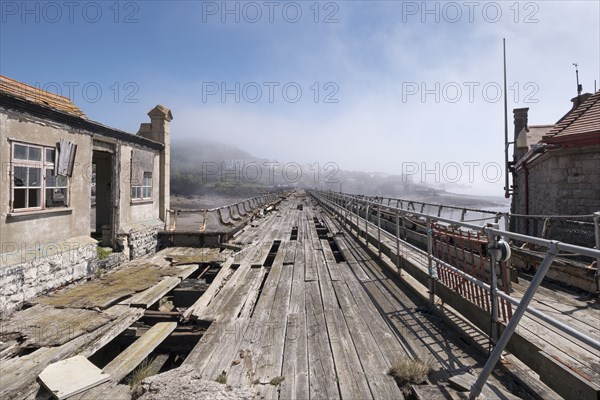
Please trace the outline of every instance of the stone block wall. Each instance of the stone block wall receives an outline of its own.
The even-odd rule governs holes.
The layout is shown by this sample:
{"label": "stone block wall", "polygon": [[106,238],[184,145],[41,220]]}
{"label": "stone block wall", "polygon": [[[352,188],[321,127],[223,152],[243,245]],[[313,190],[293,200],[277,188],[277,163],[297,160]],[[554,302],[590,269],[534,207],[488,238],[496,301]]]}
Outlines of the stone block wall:
{"label": "stone block wall", "polygon": [[[528,165],[529,175],[529,215],[585,215],[600,211],[600,146],[591,146],[586,148],[561,149],[557,151],[550,151]],[[591,224],[569,224],[565,222],[555,223],[550,230],[551,238],[571,243],[592,246],[594,243],[592,219],[580,220]],[[525,175],[523,170],[518,172],[517,193],[513,201],[514,206],[513,213],[520,214],[525,214]],[[538,236],[542,233],[543,220],[536,221],[530,220],[529,233]],[[517,232],[526,233],[523,220],[519,219],[516,225]]]}
{"label": "stone block wall", "polygon": [[119,250],[125,254],[125,259],[130,260],[142,257],[146,255],[153,254],[160,248],[159,232],[165,225],[160,221],[151,221],[151,222],[126,226],[124,230],[117,235],[117,246]]}
{"label": "stone block wall", "polygon": [[[21,251],[14,252],[9,255],[2,254],[3,260],[0,270],[0,318],[5,316],[18,309],[27,301],[39,295],[86,277],[93,275],[96,271],[97,245],[94,240],[81,243],[74,242],[61,246],[61,244],[53,244],[52,250],[37,256],[30,251],[16,254]],[[10,255],[10,264],[7,262]]]}

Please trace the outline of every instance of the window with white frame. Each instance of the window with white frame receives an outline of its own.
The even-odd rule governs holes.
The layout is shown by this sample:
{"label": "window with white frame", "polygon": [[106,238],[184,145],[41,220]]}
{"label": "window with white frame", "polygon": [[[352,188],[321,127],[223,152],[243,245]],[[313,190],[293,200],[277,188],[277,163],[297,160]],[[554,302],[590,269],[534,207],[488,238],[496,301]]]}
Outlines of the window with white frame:
{"label": "window with white frame", "polygon": [[56,148],[13,142],[11,166],[12,170],[12,192],[11,211],[29,211],[68,206],[68,178],[64,176],[55,176],[55,168]]}
{"label": "window with white frame", "polygon": [[155,153],[141,149],[132,149],[131,158],[131,201],[145,201],[152,200],[152,182]]}
{"label": "window with white frame", "polygon": [[143,177],[141,185],[131,185],[131,196],[132,200],[147,200],[152,198],[152,172],[143,172]]}

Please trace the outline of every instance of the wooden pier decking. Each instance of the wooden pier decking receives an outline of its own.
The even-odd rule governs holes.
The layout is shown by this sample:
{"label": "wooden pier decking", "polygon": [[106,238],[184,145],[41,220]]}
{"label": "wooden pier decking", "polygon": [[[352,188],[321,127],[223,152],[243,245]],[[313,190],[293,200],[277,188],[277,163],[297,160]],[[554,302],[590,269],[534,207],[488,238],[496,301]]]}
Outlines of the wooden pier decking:
{"label": "wooden pier decking", "polygon": [[[526,312],[506,349],[538,374],[540,380],[558,392],[548,394],[553,398],[568,397],[596,399],[600,394],[600,351],[574,338],[534,316]],[[530,306],[600,341],[600,305],[596,297],[547,283],[545,287],[539,287]],[[400,240],[398,254],[411,282],[411,289],[426,292],[427,268],[427,254]],[[483,331],[489,331],[490,315],[461,300],[459,294],[436,282],[436,293],[445,293],[441,301],[447,303],[444,307],[457,309]],[[352,238],[360,237],[363,248],[366,244],[365,238],[368,234],[370,254],[377,254],[379,249],[377,244],[378,232],[377,225],[359,216],[359,234],[356,233],[356,216],[352,216]],[[391,270],[395,270],[396,248],[396,238],[384,229],[380,231],[382,256]],[[520,277],[519,283],[513,284],[512,297],[520,298],[526,289],[528,282]],[[369,226],[365,233],[365,223]]]}
{"label": "wooden pier decking", "polygon": [[[333,238],[332,223],[326,215],[317,211],[311,198],[291,196],[263,221],[243,230],[234,241],[241,244],[254,243],[254,254],[248,256],[233,273],[221,289],[198,315],[215,321],[184,363],[193,366],[209,380],[224,375],[228,384],[253,385],[259,397],[287,399],[293,398],[398,399],[404,398],[394,379],[386,373],[394,363],[407,356],[432,357],[435,361],[431,382],[444,386],[449,377],[466,372],[477,373],[485,360],[462,342],[436,317],[428,314],[422,303],[403,288],[354,241],[342,234],[334,236],[346,261],[336,260],[324,230]],[[518,386],[505,376],[502,383],[493,377],[485,391],[493,398],[514,398],[506,386]],[[275,241],[281,242],[270,267],[264,264]],[[280,393],[272,383],[281,380]],[[290,240],[294,227],[297,231],[296,240]]]}
{"label": "wooden pier decking", "polygon": [[[425,384],[412,392],[416,397],[430,400],[467,398],[450,386],[449,379],[466,373],[477,376],[487,359],[476,347],[487,346],[487,338],[464,318],[450,312],[449,304],[433,309],[425,300],[427,293],[418,274],[398,276],[389,256],[396,245],[391,235],[381,231],[383,258],[377,262],[377,247],[356,238],[356,231],[344,230],[338,220],[305,192],[296,192],[285,198],[273,210],[247,224],[230,242],[243,248],[238,252],[217,249],[167,248],[150,257],[130,261],[99,278],[37,298],[32,307],[19,311],[2,323],[0,350],[0,398],[19,399],[47,398],[35,378],[48,364],[79,354],[92,357],[141,318],[150,316],[160,322],[139,331],[137,340],[104,366],[104,372],[114,375],[110,381],[80,395],[75,399],[131,398],[131,394],[123,379],[168,336],[180,328],[176,317],[184,324],[192,320],[209,327],[194,347],[185,356],[184,365],[192,368],[204,379],[251,387],[257,399],[403,399],[403,392],[388,371],[397,362],[408,357],[431,358],[434,368]],[[554,378],[568,385],[576,378],[594,383],[600,377],[597,352],[528,315],[518,328],[517,348],[530,353],[514,355],[549,372],[569,370]],[[552,375],[537,375],[509,353],[485,385],[483,393],[487,399],[538,398],[558,399],[562,397],[545,385]],[[540,289],[531,305],[596,338],[600,331],[596,304],[547,288]],[[207,262],[220,265],[210,285],[193,305],[177,312],[148,311],[190,275],[209,268]],[[426,273],[427,258],[404,243],[400,248],[405,268]],[[519,297],[527,282],[514,285],[514,297]],[[377,235],[377,226],[369,224],[369,235]],[[40,330],[54,321],[54,330]]]}

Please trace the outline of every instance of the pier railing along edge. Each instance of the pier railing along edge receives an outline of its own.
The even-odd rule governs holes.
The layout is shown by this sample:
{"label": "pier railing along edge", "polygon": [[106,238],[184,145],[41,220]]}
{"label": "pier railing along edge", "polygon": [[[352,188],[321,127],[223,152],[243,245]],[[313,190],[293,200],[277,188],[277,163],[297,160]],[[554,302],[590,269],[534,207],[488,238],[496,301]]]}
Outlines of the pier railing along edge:
{"label": "pier railing along edge", "polygon": [[[498,321],[498,298],[503,298],[517,307],[500,338],[494,337],[498,326],[492,328],[491,336],[495,346],[478,378],[471,388],[470,397],[475,398],[480,394],[485,383],[489,377],[524,314],[527,312],[539,318],[564,333],[600,351],[600,342],[553,318],[529,306],[534,295],[541,284],[555,257],[562,251],[583,255],[597,259],[600,271],[600,230],[598,226],[600,219],[600,213],[596,213],[594,217],[597,249],[593,249],[516,233],[500,229],[497,223],[485,227],[441,217],[441,207],[437,216],[391,206],[370,200],[362,199],[358,196],[339,193],[316,191],[312,190],[308,192],[322,203],[327,203],[344,209],[345,213],[337,213],[344,218],[343,225],[351,221],[350,213],[356,214],[356,226],[359,231],[360,207],[365,209],[365,239],[368,247],[369,241],[369,208],[377,209],[377,251],[381,258],[381,214],[385,213],[395,217],[396,264],[400,272],[400,241],[421,253],[425,252],[400,238],[400,225],[399,221],[401,214],[404,229],[404,216],[417,216],[425,219],[427,230],[427,263],[429,279],[429,288],[430,302],[434,301],[434,280],[438,279],[433,272],[433,262],[439,263],[459,274],[469,281],[489,291],[494,304],[492,310],[492,322],[497,325]],[[496,285],[494,267],[498,262],[495,250],[491,254],[491,286],[434,256],[432,249],[432,221],[447,223],[474,230],[483,230],[488,236],[491,250],[499,248],[501,237],[532,243],[547,249],[546,255],[520,301],[499,290]]]}

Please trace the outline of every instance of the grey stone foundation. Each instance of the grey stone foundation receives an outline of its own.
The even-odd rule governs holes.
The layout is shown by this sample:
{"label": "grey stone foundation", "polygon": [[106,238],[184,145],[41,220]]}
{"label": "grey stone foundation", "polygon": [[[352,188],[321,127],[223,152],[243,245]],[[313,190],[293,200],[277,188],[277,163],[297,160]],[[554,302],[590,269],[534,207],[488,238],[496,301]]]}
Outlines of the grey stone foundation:
{"label": "grey stone foundation", "polygon": [[117,243],[119,248],[126,256],[130,260],[139,258],[146,255],[153,254],[160,248],[159,237],[159,231],[164,228],[164,224],[160,221],[152,221],[147,223],[128,226],[125,230],[119,233],[117,237]]}
{"label": "grey stone foundation", "polygon": [[0,254],[0,318],[8,315],[19,308],[26,302],[39,295],[58,288],[94,274],[96,270],[97,248],[97,242],[90,238],[82,237],[63,242],[48,244],[38,244],[35,249],[26,249],[12,248],[11,251]]}

